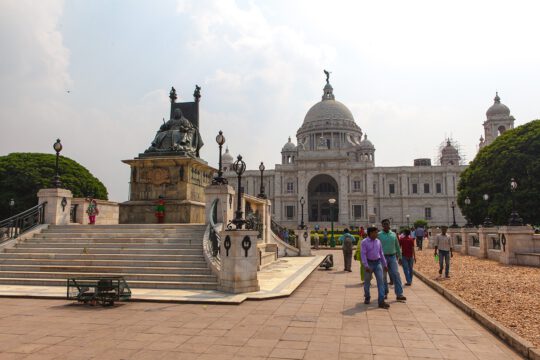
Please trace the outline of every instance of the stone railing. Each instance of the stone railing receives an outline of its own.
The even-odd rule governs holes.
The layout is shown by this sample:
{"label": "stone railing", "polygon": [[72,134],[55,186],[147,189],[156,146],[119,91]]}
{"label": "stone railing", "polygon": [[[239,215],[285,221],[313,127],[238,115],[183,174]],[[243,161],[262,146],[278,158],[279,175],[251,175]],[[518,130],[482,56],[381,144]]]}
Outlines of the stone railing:
{"label": "stone railing", "polygon": [[[540,267],[540,234],[534,234],[533,228],[529,226],[503,226],[499,227],[493,227],[449,228],[447,234],[453,238],[454,245],[454,249],[465,255],[468,255],[495,260],[505,264],[510,264],[536,266]],[[440,232],[432,229],[433,236]]]}
{"label": "stone railing", "polygon": [[[119,205],[118,203],[105,200],[96,199],[96,201],[99,213],[96,217],[96,225],[110,225],[119,223]],[[76,211],[72,212],[73,218],[71,222],[85,225],[89,223],[89,220],[86,211],[89,205],[89,201],[85,198],[73,198],[71,201],[71,207],[76,209]]]}

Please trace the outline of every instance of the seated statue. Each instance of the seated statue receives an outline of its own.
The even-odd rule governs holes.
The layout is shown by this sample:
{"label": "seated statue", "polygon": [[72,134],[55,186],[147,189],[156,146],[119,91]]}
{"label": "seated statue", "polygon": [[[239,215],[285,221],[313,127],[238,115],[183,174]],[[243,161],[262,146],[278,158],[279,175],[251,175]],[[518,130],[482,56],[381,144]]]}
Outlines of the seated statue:
{"label": "seated statue", "polygon": [[176,109],[173,118],[162,125],[156,135],[150,147],[146,152],[184,152],[190,155],[197,156],[197,153],[200,147],[200,136],[197,129],[188,119],[184,117],[180,109]]}

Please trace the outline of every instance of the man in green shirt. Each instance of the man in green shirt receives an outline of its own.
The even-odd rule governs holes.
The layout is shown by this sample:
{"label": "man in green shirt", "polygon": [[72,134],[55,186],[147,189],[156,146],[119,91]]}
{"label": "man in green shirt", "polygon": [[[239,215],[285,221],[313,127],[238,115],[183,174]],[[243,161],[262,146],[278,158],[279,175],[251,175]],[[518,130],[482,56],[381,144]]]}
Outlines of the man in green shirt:
{"label": "man in green shirt", "polygon": [[[382,224],[383,230],[379,232],[378,237],[382,245],[382,248],[385,256],[390,277],[394,284],[394,288],[397,301],[405,301],[406,297],[403,294],[403,289],[399,271],[398,258],[400,265],[402,255],[397,236],[394,232],[390,230],[390,221],[387,219],[383,219]],[[389,293],[387,278],[385,275],[384,280],[385,294]]]}

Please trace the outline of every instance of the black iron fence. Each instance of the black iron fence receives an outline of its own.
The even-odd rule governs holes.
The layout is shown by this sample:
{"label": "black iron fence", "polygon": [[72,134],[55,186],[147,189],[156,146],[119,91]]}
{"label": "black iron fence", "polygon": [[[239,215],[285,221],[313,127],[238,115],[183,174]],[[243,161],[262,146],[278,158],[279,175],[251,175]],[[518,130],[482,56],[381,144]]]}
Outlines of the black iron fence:
{"label": "black iron fence", "polygon": [[44,223],[44,215],[46,202],[38,205],[11,217],[4,220],[0,221],[0,242],[16,238],[36,226]]}
{"label": "black iron fence", "polygon": [[220,243],[221,241],[218,229],[217,228],[217,211],[218,207],[219,199],[215,199],[211,205],[210,228],[210,234],[211,250],[212,256],[218,259],[220,258]]}

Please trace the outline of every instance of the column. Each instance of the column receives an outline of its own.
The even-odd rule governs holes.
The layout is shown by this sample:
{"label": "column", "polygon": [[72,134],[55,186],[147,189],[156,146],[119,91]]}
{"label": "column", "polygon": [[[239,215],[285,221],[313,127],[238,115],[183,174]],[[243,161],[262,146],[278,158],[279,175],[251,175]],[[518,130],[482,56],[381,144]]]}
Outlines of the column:
{"label": "column", "polygon": [[42,189],[38,191],[38,203],[41,204],[47,202],[45,206],[44,221],[46,224],[61,225],[68,225],[70,222],[70,213],[72,196],[72,192],[67,189],[52,188],[48,189]]}
{"label": "column", "polygon": [[217,223],[223,223],[225,227],[234,217],[235,206],[236,200],[235,195],[236,193],[232,186],[225,184],[223,185],[210,185],[205,188],[205,195],[206,207],[205,212],[207,222],[210,218],[211,214],[211,206],[215,199],[218,199]]}
{"label": "column", "polygon": [[529,226],[505,226],[498,229],[501,236],[501,250],[500,261],[505,264],[518,264],[516,253],[530,253],[535,252],[534,241],[534,229]]}
{"label": "column", "polygon": [[297,238],[297,243],[299,251],[299,256],[311,256],[311,238],[309,229],[306,227],[305,229],[301,229],[295,230],[295,234]]}
{"label": "column", "polygon": [[488,242],[488,236],[486,236],[490,233],[498,233],[498,231],[496,227],[480,227],[478,231],[479,239],[479,252],[478,257],[482,258],[486,258],[487,256]]}
{"label": "column", "polygon": [[222,232],[221,245],[220,243],[221,271],[218,290],[230,293],[241,293],[259,291],[260,289],[257,276],[257,271],[259,263],[259,251],[257,245],[257,238],[258,232],[250,230],[227,230]]}

